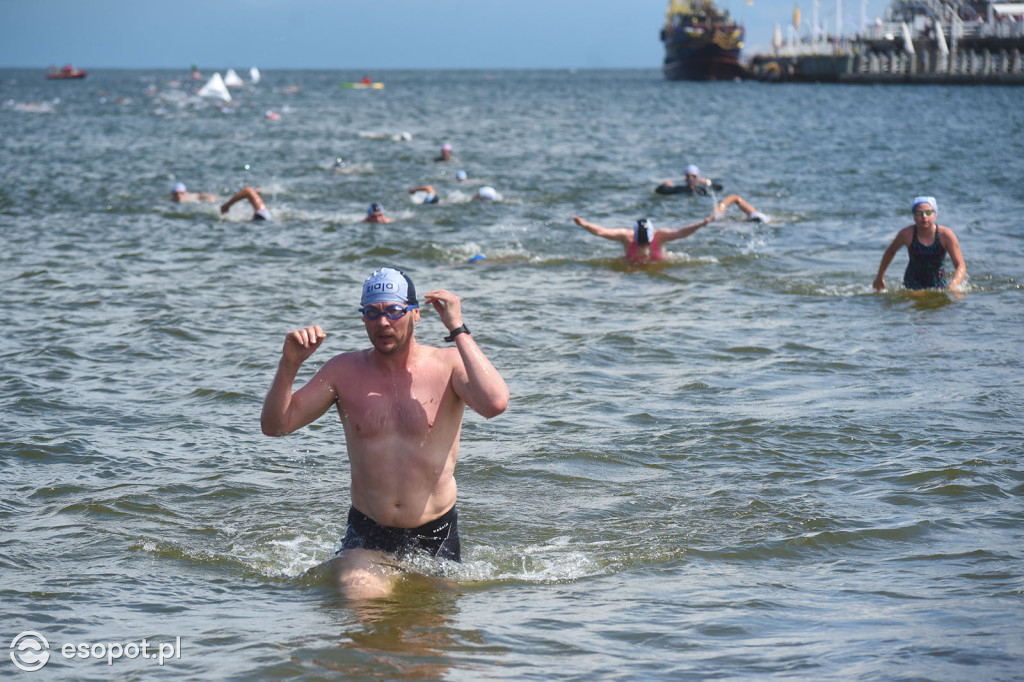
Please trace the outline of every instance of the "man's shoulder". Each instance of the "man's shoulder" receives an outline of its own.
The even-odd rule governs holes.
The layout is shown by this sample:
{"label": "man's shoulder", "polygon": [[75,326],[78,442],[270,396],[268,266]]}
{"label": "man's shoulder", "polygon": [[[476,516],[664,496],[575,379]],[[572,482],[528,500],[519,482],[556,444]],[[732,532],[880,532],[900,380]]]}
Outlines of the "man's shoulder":
{"label": "man's shoulder", "polygon": [[462,365],[462,361],[461,356],[458,350],[454,345],[436,346],[418,343],[417,346],[419,357],[419,363],[422,365],[429,365],[435,370],[441,367],[450,371]]}
{"label": "man's shoulder", "polygon": [[367,356],[371,349],[363,349],[361,350],[342,352],[334,356],[327,361],[324,366],[326,368],[339,369],[352,368],[365,365]]}
{"label": "man's shoulder", "polygon": [[436,346],[417,341],[417,350],[421,357],[428,360],[447,360],[453,357],[459,357],[458,349],[453,345],[449,346]]}

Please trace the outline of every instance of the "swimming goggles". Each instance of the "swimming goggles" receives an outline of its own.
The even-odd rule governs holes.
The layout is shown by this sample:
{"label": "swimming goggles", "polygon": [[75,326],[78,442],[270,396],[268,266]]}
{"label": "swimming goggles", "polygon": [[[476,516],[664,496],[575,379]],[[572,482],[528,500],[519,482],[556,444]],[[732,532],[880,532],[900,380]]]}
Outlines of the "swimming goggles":
{"label": "swimming goggles", "polygon": [[419,307],[415,305],[404,306],[396,304],[386,306],[383,310],[378,308],[367,306],[359,308],[359,310],[365,319],[373,321],[378,320],[381,316],[385,316],[390,320],[396,320],[400,319],[410,310]]}
{"label": "swimming goggles", "polygon": [[934,210],[914,210],[913,212],[915,216],[930,216],[936,213]]}

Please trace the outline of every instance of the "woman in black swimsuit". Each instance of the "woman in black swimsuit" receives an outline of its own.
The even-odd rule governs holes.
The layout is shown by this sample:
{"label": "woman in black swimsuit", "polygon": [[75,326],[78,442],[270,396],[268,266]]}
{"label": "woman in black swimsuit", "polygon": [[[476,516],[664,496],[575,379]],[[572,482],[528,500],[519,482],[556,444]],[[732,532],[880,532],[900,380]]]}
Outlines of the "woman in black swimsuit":
{"label": "woman in black swimsuit", "polygon": [[[900,230],[883,255],[873,286],[876,291],[886,289],[884,274],[898,250],[905,245],[908,249],[909,259],[903,282],[906,289],[915,290],[947,287],[953,290],[958,290],[966,274],[966,267],[956,236],[951,229],[936,223],[937,203],[934,197],[920,196],[914,199],[912,207],[914,224]],[[951,280],[947,281],[943,265],[947,252],[956,269]]]}

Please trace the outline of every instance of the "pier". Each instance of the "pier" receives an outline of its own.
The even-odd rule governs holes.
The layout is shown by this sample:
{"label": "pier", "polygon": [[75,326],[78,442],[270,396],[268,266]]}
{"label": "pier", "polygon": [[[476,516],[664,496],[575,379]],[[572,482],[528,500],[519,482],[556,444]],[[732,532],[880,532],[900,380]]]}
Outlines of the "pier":
{"label": "pier", "polygon": [[961,15],[967,5],[939,0],[917,0],[913,2],[896,1],[888,11],[890,21],[879,21],[856,36],[835,38],[813,34],[808,40],[783,42],[777,29],[772,52],[753,56],[746,65],[746,77],[768,82],[805,82],[1024,85],[1024,3],[975,3],[985,14],[971,8],[973,20],[967,22]]}

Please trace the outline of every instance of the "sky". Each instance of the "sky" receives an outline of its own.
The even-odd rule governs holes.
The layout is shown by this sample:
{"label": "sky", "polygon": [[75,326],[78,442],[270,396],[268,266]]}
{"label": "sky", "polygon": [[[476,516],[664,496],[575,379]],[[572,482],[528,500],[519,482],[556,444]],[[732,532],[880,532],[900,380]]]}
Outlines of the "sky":
{"label": "sky", "polygon": [[[188,68],[192,63],[206,69],[258,67],[262,69],[414,69],[659,68],[664,55],[658,36],[669,0],[162,0],[0,0],[0,67],[45,67],[70,63],[81,68]],[[726,8],[747,28],[745,58],[768,49],[775,24],[792,25],[794,0],[717,0],[719,6]],[[864,6],[869,21],[884,12],[889,0],[846,0],[841,4],[845,31],[856,32]],[[836,0],[820,0],[819,19],[832,30],[835,26]],[[806,31],[811,19],[815,0],[798,0]]]}

